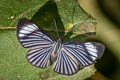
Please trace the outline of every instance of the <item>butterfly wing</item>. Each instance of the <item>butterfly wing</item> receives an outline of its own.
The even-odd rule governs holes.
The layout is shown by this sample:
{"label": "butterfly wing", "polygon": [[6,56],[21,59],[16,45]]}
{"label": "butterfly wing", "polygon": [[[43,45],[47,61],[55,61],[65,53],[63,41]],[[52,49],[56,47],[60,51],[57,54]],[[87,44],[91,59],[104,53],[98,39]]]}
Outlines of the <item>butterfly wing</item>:
{"label": "butterfly wing", "polygon": [[83,68],[90,65],[95,63],[96,59],[98,59],[103,55],[104,49],[104,45],[100,43],[94,42],[73,42],[71,43],[66,43],[62,46],[61,51],[57,54],[59,54],[57,59],[55,63],[54,64],[54,68],[53,66],[54,71],[62,74],[70,75],[76,73],[79,69],[79,65],[81,69],[82,68]]}
{"label": "butterfly wing", "polygon": [[28,62],[33,65],[38,67],[43,68],[48,67],[49,64],[50,66],[50,55],[53,50],[53,48],[55,41],[50,35],[35,25],[35,24],[28,20],[24,18],[23,18],[19,20],[17,27],[17,36],[19,41],[24,48],[30,48],[26,57],[27,57]]}
{"label": "butterfly wing", "polygon": [[35,25],[35,24],[28,20],[24,18],[23,18],[19,20],[17,27],[17,36],[19,41],[24,48],[29,48],[39,46],[40,47],[44,47],[52,45],[55,41],[54,40],[50,35]]}
{"label": "butterfly wing", "polygon": [[26,56],[29,63],[33,65],[34,66],[42,68],[45,68],[49,66],[51,62],[50,59],[50,54],[53,50],[53,48],[51,47],[47,47],[45,48],[34,48],[29,50],[27,56]]}
{"label": "butterfly wing", "polygon": [[64,49],[62,50],[58,53],[57,59],[54,64],[53,66],[53,70],[58,73],[67,75],[71,75],[77,72],[78,70],[78,65],[79,67],[77,60],[72,58],[74,57],[73,56],[69,56]]}

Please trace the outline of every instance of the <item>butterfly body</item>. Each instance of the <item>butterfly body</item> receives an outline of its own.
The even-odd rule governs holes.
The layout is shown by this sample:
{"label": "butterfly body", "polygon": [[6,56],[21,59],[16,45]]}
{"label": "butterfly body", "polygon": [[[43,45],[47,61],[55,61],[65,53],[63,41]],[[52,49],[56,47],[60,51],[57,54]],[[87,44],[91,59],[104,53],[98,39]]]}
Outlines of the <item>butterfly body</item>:
{"label": "butterfly body", "polygon": [[38,27],[32,22],[24,18],[23,18],[19,20],[17,27],[17,37],[19,41],[24,48],[29,48],[28,52],[27,53],[26,57],[29,63],[33,65],[34,66],[41,68],[46,68],[53,63],[53,70],[58,73],[67,75],[71,75],[77,73],[79,70],[80,69],[95,63],[97,58],[98,59],[101,58],[102,54],[103,56],[104,48],[105,48],[103,44],[96,42],[72,42],[62,43],[62,40],[60,39],[55,40],[53,37],[43,30]]}
{"label": "butterfly body", "polygon": [[51,59],[53,63],[56,59],[57,57],[57,56],[61,49],[62,45],[61,39],[59,38],[55,43],[53,47],[53,52],[51,54]]}

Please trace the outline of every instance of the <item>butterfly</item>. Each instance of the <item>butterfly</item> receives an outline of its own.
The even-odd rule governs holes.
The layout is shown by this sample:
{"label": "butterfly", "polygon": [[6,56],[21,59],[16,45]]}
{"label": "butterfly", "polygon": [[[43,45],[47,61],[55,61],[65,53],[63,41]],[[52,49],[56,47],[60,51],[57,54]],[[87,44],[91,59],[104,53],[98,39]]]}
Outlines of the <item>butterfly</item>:
{"label": "butterfly", "polygon": [[41,68],[47,68],[49,65],[53,64],[53,70],[58,73],[66,75],[71,75],[76,73],[81,69],[85,67],[95,63],[96,61],[96,59],[100,59],[103,54],[105,48],[103,44],[102,43],[94,42],[72,42],[62,43],[61,39],[59,39],[55,40],[52,36],[40,28],[35,24],[31,21],[25,18],[21,18],[18,22],[17,27],[17,36],[18,40],[24,48],[28,48],[29,49],[27,53],[26,57],[28,61],[28,62],[34,66]]}

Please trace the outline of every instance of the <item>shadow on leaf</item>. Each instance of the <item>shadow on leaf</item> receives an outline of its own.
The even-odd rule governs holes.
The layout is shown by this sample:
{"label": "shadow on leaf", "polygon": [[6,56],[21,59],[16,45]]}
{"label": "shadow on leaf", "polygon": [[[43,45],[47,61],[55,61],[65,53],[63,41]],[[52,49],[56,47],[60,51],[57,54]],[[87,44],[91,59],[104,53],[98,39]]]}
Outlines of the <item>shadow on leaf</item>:
{"label": "shadow on leaf", "polygon": [[59,34],[61,38],[63,35],[64,35],[64,27],[60,17],[58,13],[58,9],[56,3],[53,1],[48,1],[45,5],[40,8],[36,14],[32,17],[32,21],[36,23],[34,24],[36,24],[41,27],[45,30],[49,30],[47,31],[49,32],[53,35],[51,36],[55,36],[55,39],[57,35],[56,34],[55,26],[54,19],[55,19],[58,29],[58,30],[62,30],[63,32],[62,32]]}

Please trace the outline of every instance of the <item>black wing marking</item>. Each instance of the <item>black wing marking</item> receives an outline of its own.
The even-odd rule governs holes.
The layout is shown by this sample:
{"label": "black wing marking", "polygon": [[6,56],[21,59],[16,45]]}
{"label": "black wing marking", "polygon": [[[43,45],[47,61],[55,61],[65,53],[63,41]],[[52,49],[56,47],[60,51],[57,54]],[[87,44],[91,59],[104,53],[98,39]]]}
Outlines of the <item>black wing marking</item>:
{"label": "black wing marking", "polygon": [[95,42],[73,42],[71,43],[65,43],[64,45],[64,49],[71,55],[76,59],[77,59],[77,60],[82,68],[86,66],[88,66],[95,63],[97,58],[98,60],[103,54],[105,48],[103,44]]}
{"label": "black wing marking", "polygon": [[33,65],[34,66],[42,68],[45,68],[49,66],[51,62],[50,59],[50,54],[53,50],[53,48],[52,47],[48,47],[46,48],[34,48],[29,50],[27,56],[26,57],[29,63]]}
{"label": "black wing marking", "polygon": [[24,18],[23,18],[19,20],[17,27],[17,35],[18,39],[24,48],[29,48],[38,46],[45,47],[54,43],[54,39],[47,33],[41,29],[36,26],[35,24],[28,20]]}

